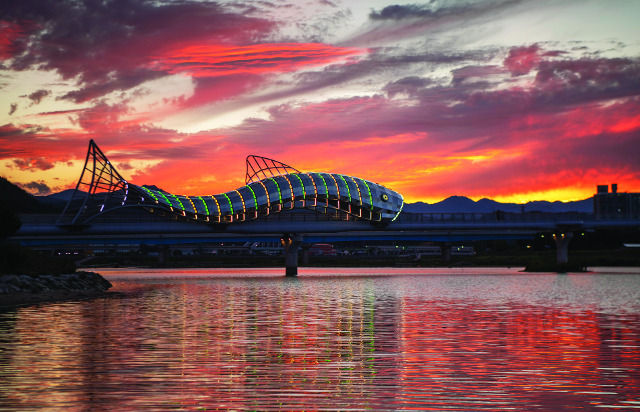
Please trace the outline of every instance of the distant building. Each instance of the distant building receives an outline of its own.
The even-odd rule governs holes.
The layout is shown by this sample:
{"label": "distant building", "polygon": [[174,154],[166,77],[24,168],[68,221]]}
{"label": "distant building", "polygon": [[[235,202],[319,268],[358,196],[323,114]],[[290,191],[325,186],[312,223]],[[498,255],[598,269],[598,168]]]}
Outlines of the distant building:
{"label": "distant building", "polygon": [[594,197],[594,212],[597,219],[640,219],[640,193],[634,193],[618,192],[617,184],[612,184],[610,193],[608,185],[597,185],[597,192]]}

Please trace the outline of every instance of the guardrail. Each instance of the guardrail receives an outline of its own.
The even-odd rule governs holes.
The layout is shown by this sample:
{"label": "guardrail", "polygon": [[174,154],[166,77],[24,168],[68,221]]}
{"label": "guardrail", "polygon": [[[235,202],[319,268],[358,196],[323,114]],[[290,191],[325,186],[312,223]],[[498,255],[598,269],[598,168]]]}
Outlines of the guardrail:
{"label": "guardrail", "polygon": [[404,212],[400,214],[396,221],[401,222],[532,222],[530,223],[543,222],[574,221],[592,221],[596,220],[595,215],[589,213],[569,212],[561,213],[539,212],[513,213],[497,211],[490,213],[412,213]]}
{"label": "guardrail", "polygon": [[[402,223],[456,222],[481,223],[499,222],[512,223],[522,222],[527,223],[575,222],[624,221],[630,219],[623,217],[609,216],[605,219],[598,219],[595,214],[574,212],[555,213],[549,212],[534,212],[516,213],[498,211],[490,213],[420,213],[402,212],[395,221]],[[168,217],[155,213],[141,211],[130,213],[108,213],[95,218],[89,223],[111,223],[115,224],[150,223],[166,224],[174,222],[199,224],[199,222],[173,215]],[[311,211],[284,211],[254,220],[246,220],[256,222],[317,222],[356,221],[361,219],[338,211],[329,213],[319,213]],[[22,224],[46,224],[55,225],[58,215],[54,214],[26,214],[21,216]]]}

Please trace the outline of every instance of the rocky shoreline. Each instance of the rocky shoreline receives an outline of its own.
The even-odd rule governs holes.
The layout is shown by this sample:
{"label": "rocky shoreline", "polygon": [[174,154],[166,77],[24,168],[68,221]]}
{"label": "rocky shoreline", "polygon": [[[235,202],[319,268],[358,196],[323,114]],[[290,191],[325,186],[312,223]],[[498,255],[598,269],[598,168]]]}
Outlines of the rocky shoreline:
{"label": "rocky shoreline", "polygon": [[45,302],[86,298],[104,295],[112,286],[110,282],[97,273],[91,272],[79,271],[75,273],[55,275],[38,275],[0,274],[0,306],[15,306]]}

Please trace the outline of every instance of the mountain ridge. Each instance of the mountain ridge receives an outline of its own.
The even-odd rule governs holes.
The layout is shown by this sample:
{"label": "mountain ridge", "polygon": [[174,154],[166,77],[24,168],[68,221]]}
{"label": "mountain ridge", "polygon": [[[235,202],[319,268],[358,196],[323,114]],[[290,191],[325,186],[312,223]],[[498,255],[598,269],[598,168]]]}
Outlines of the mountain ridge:
{"label": "mountain ridge", "polygon": [[[404,204],[403,211],[415,213],[491,213],[499,210],[512,213],[533,212],[563,213],[570,212],[593,213],[593,198],[570,202],[552,201],[531,201],[523,204],[511,203],[504,203],[486,198],[475,201],[464,196],[454,195],[436,203],[418,202]],[[4,183],[1,191],[4,199],[8,200],[12,199],[20,212],[38,212],[56,210],[61,210],[72,195],[75,189],[70,189],[44,196],[33,196],[3,178]],[[19,196],[21,200],[17,202],[15,196]]]}
{"label": "mountain ridge", "polygon": [[565,213],[570,212],[593,213],[593,198],[590,198],[578,201],[565,202],[557,201],[531,201],[523,204],[511,203],[504,203],[485,198],[475,201],[464,196],[451,196],[441,201],[431,204],[424,202],[406,203],[402,211],[417,213],[491,213],[499,210],[512,213],[533,212]]}

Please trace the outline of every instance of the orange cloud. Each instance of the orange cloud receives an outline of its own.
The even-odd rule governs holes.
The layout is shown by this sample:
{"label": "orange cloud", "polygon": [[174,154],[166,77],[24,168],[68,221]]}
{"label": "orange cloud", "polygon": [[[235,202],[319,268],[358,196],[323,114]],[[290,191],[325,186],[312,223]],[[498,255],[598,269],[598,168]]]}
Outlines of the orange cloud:
{"label": "orange cloud", "polygon": [[172,73],[187,72],[196,77],[220,76],[243,73],[292,72],[304,66],[315,66],[331,63],[352,56],[366,54],[366,49],[340,47],[317,43],[275,43],[273,44],[261,44],[246,46],[228,46],[216,44],[204,44],[188,46],[156,57],[155,62],[151,65],[154,69],[166,71]]}

